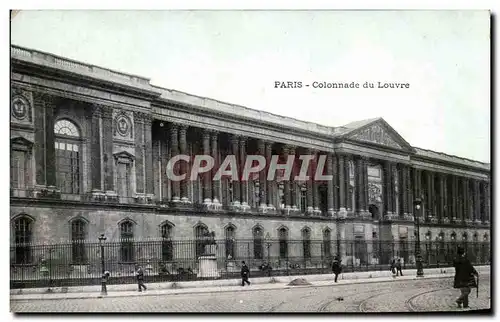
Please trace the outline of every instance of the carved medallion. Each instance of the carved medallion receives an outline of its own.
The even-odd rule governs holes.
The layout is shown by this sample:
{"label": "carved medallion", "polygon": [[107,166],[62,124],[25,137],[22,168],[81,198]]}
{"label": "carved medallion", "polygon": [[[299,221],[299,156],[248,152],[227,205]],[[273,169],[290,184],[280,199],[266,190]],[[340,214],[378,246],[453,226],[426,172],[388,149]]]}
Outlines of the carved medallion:
{"label": "carved medallion", "polygon": [[118,133],[119,134],[124,137],[128,136],[130,132],[130,120],[124,115],[119,115],[116,119],[116,130]]}
{"label": "carved medallion", "polygon": [[27,100],[21,96],[18,96],[13,98],[11,106],[13,116],[18,119],[21,120],[25,119],[28,115],[28,108],[29,104]]}

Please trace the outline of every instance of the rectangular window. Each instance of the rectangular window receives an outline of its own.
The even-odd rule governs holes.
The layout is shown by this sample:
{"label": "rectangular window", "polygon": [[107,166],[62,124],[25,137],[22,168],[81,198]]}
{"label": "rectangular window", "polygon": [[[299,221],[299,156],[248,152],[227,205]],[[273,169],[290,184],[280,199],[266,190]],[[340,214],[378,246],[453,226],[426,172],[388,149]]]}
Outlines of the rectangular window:
{"label": "rectangular window", "polygon": [[79,160],[80,156],[78,150],[78,145],[62,142],[56,142],[56,166],[57,172],[56,177],[58,186],[61,190],[62,193],[73,194],[78,194],[80,190],[80,171],[79,167],[80,163]]}
{"label": "rectangular window", "polygon": [[14,189],[21,189],[25,188],[26,184],[25,180],[26,174],[26,153],[23,151],[13,150],[11,156],[11,187]]}
{"label": "rectangular window", "polygon": [[120,198],[120,203],[128,203],[131,196],[130,163],[118,163],[117,172],[118,194]]}

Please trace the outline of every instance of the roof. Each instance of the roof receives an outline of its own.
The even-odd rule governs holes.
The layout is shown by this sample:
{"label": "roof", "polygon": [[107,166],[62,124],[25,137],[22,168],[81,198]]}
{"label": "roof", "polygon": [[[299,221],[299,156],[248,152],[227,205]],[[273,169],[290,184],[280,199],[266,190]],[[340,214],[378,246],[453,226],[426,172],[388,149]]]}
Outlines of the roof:
{"label": "roof", "polygon": [[[37,50],[11,45],[11,57],[16,59],[51,68],[57,69],[90,77],[114,82],[153,93],[163,99],[201,107],[229,115],[243,116],[256,121],[264,121],[284,126],[291,129],[297,129],[327,136],[336,137],[344,136],[377,121],[381,121],[390,127],[384,119],[380,117],[356,121],[338,127],[328,126],[300,120],[246,107],[178,91],[155,86],[150,83],[150,79],[100,67]],[[449,162],[461,164],[490,171],[490,164],[424,149],[416,148],[416,155]],[[398,133],[394,131],[401,139],[407,143]]]}

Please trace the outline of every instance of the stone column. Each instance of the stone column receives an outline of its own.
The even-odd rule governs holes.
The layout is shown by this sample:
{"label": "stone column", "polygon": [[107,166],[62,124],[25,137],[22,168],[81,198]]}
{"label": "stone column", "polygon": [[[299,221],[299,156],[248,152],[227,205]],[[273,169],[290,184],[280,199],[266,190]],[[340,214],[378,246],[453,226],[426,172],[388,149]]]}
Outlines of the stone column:
{"label": "stone column", "polygon": [[398,192],[396,197],[398,201],[398,209],[396,210],[397,214],[400,219],[404,218],[405,208],[405,197],[404,199],[405,191],[404,184],[405,182],[404,177],[403,164],[396,164],[395,166],[397,175],[398,183],[397,181]]}
{"label": "stone column", "polygon": [[295,180],[295,176],[298,174],[296,170],[297,169],[296,164],[296,148],[292,146],[291,146],[289,151],[289,155],[293,155],[294,156],[294,160],[290,181],[290,194],[291,210],[294,211],[298,211],[297,203],[297,195],[296,197],[297,191],[297,183]]}
{"label": "stone column", "polygon": [[240,177],[241,183],[240,182],[241,188],[241,205],[243,209],[249,209],[250,207],[248,204],[248,180],[243,178],[242,179],[243,169],[245,164],[246,158],[246,138],[244,137],[240,137],[239,143],[240,151],[239,170],[238,172]]}
{"label": "stone column", "polygon": [[363,158],[363,182],[364,202],[363,201],[364,206],[363,210],[368,216],[369,204],[369,187],[368,168],[368,162],[369,162],[368,158]]}
{"label": "stone column", "polygon": [[236,159],[236,163],[238,166],[237,172],[238,174],[238,178],[236,178],[232,181],[233,201],[233,206],[237,206],[238,207],[240,206],[241,194],[240,184],[239,180],[240,176],[239,161],[239,155],[238,151],[239,145],[239,136],[235,135],[232,135],[231,140],[232,152]]}
{"label": "stone column", "polygon": [[474,223],[479,224],[481,223],[480,208],[480,192],[479,181],[475,179],[473,182],[474,188],[474,196],[473,200],[474,200],[473,218]]}
{"label": "stone column", "polygon": [[462,210],[462,222],[464,223],[469,220],[469,183],[468,178],[462,178],[462,185],[463,197],[462,201],[463,203]]}
{"label": "stone column", "polygon": [[457,176],[453,175],[452,176],[452,207],[451,220],[456,223],[458,212],[459,212],[458,201],[458,180]]}
{"label": "stone column", "polygon": [[[267,175],[268,161],[266,158],[266,166],[263,170],[259,172],[259,194],[260,204],[259,209],[263,210],[267,208]],[[264,140],[259,140],[258,143],[258,151],[260,155],[266,157],[266,147],[265,149],[266,144]]]}
{"label": "stone column", "polygon": [[[331,181],[330,179],[327,184],[327,194],[328,214],[329,216],[334,217],[335,213],[334,209],[334,182],[335,178],[334,176]],[[327,167],[327,175],[331,175],[333,176],[334,157],[335,156],[331,153],[328,154]]]}
{"label": "stone column", "polygon": [[426,209],[426,215],[425,219],[429,221],[431,217],[432,218],[434,206],[433,199],[433,180],[431,171],[425,170],[427,187]]}
{"label": "stone column", "polygon": [[103,143],[103,149],[104,171],[104,189],[107,195],[110,194],[115,194],[114,187],[114,173],[113,140],[113,124],[112,115],[113,109],[109,107],[102,107],[102,115]]}
{"label": "stone column", "polygon": [[408,195],[407,206],[408,214],[413,217],[414,211],[413,203],[414,199],[414,185],[412,173],[415,170],[408,166],[406,168],[407,178],[408,182],[407,183],[407,187]]}
{"label": "stone column", "polygon": [[[178,136],[179,128],[177,124],[171,124],[170,129],[170,139],[171,159],[179,154],[179,143]],[[171,180],[172,186],[172,201],[177,202],[180,200],[180,182],[176,180]],[[178,169],[180,168],[178,161],[174,167],[173,171],[177,176],[179,173]]]}
{"label": "stone column", "polygon": [[356,198],[355,205],[356,207],[355,212],[359,215],[357,216],[361,217],[363,210],[364,206],[363,203],[364,197],[363,180],[363,176],[362,172],[363,168],[362,159],[359,157],[354,160],[355,168],[355,200]]}
{"label": "stone column", "polygon": [[168,143],[168,137],[169,133],[166,128],[162,127],[162,129],[160,132],[160,143],[159,141],[160,146],[161,174],[161,197],[162,203],[164,203],[171,199],[172,191],[170,180],[167,175],[167,166],[169,159],[169,149],[170,147]]}
{"label": "stone column", "polygon": [[436,191],[435,189],[437,198],[436,199],[436,208],[437,210],[436,213],[439,224],[444,222],[444,194],[443,181],[442,174],[440,173],[436,173],[437,178],[439,183],[437,188]]}
{"label": "stone column", "polygon": [[[290,184],[290,182],[289,177],[288,179],[287,177],[283,183],[284,185],[284,190],[285,208],[286,210],[290,210],[291,206]],[[289,151],[290,147],[286,145],[284,146],[283,147],[283,156],[285,160],[285,162],[287,162],[289,154]]]}
{"label": "stone column", "polygon": [[317,169],[318,161],[319,155],[320,157],[319,151],[313,151],[314,158],[311,164],[310,165],[310,171],[311,169],[310,176],[312,181],[313,191],[313,195],[314,213],[317,215],[321,215],[321,211],[319,207],[320,206],[319,189],[319,183],[315,178]]}
{"label": "stone column", "polygon": [[[276,181],[267,181],[267,170],[266,173],[267,193],[267,198],[268,208],[275,209],[274,205],[274,201],[276,196],[274,186],[274,182]],[[271,160],[272,156],[272,143],[270,142],[266,142],[266,164],[269,164]]]}
{"label": "stone column", "polygon": [[[214,160],[214,167],[211,172],[212,172],[212,178],[214,177],[220,166],[220,164],[218,156],[218,133],[214,131],[212,132],[211,133],[211,146],[212,152],[211,154]],[[220,201],[221,199],[219,195],[220,191],[220,180],[214,180],[213,179],[212,184],[213,190],[212,188],[213,198],[212,203],[215,205],[219,206],[220,205]]]}
{"label": "stone column", "polygon": [[392,169],[390,161],[385,161],[384,164],[383,173],[384,171],[383,178],[383,189],[384,203],[384,207],[386,214],[386,216],[390,218],[393,214],[393,206],[392,197],[393,199],[392,190],[392,186],[391,181],[393,180],[392,175]]}
{"label": "stone column", "polygon": [[441,191],[442,195],[442,204],[443,204],[442,208],[443,214],[442,212],[443,222],[446,224],[450,222],[450,210],[448,196],[448,188],[447,175],[445,174],[441,174],[441,179],[440,183],[442,187]]}
{"label": "stone column", "polygon": [[397,218],[399,211],[399,209],[397,209],[396,201],[398,197],[396,193],[396,179],[395,174],[397,173],[397,169],[396,164],[391,162],[390,165],[390,179],[391,177],[390,183],[392,211],[393,215]]}
{"label": "stone column", "polygon": [[90,137],[91,145],[91,184],[92,182],[91,188],[92,192],[101,193],[103,188],[101,173],[102,166],[101,147],[102,132],[101,127],[101,115],[102,117],[101,108],[97,105],[93,105],[91,108],[91,139]]}
{"label": "stone column", "polygon": [[[413,186],[414,198],[421,198],[421,191],[419,186],[420,180],[419,181],[421,173],[419,169],[415,168],[413,168]],[[413,205],[412,206],[413,208]]]}
{"label": "stone column", "polygon": [[402,183],[402,187],[401,191],[402,195],[402,206],[403,217],[408,215],[408,210],[408,166],[403,164],[401,165]]}
{"label": "stone column", "polygon": [[[308,177],[309,177],[306,183],[307,195],[306,194],[307,200],[307,206],[306,213],[311,214],[312,214],[314,210],[313,195],[313,178],[311,174],[312,172],[312,161],[311,161],[307,170]],[[312,149],[307,149],[306,152],[308,155],[312,155],[313,153]]]}
{"label": "stone column", "polygon": [[145,155],[144,153],[145,171],[146,193],[151,199],[154,195],[154,181],[153,164],[152,127],[152,116],[148,114],[144,114],[144,142],[145,148],[144,146]]}
{"label": "stone column", "polygon": [[144,149],[144,135],[144,113],[138,112],[134,112],[134,123],[133,130],[134,128],[135,152],[135,161],[134,159],[135,169],[136,193],[145,194],[145,180],[144,157],[145,156]]}
{"label": "stone column", "polygon": [[[352,200],[353,196],[352,195],[349,191],[350,185],[350,163],[352,160],[352,156],[350,155],[345,155],[344,158],[344,168],[343,170],[345,174],[344,175],[345,180],[344,181],[345,188],[346,194],[345,196],[346,200],[345,202],[347,207],[348,208],[352,207]],[[351,209],[352,212],[355,209]],[[354,169],[354,165],[353,163],[353,167]]]}
{"label": "stone column", "polygon": [[45,150],[46,177],[47,187],[49,188],[56,189],[56,168],[55,145],[55,136],[54,129],[55,121],[54,123],[55,115],[55,98],[49,95],[46,95],[45,108],[45,139],[46,143]]}
{"label": "stone column", "polygon": [[335,154],[331,154],[332,160],[331,160],[333,168],[332,170],[333,180],[333,211],[335,212],[335,216],[339,208],[339,177],[338,164],[337,157]]}
{"label": "stone column", "polygon": [[483,186],[484,200],[484,212],[483,223],[488,224],[489,224],[490,214],[490,197],[489,184],[488,182],[484,182]]}
{"label": "stone column", "polygon": [[[180,189],[181,197],[181,202],[189,202],[188,192],[189,174],[189,164],[183,161],[179,164],[181,164],[181,173],[186,174],[186,178],[181,181]],[[180,154],[185,155],[188,153],[187,148],[187,132],[188,126],[182,124],[179,128],[179,144]]]}
{"label": "stone column", "polygon": [[346,213],[346,193],[347,193],[345,189],[345,155],[341,154],[338,154],[338,171],[339,193],[339,213]]}
{"label": "stone column", "polygon": [[[204,173],[203,174],[203,184],[204,182],[203,189],[203,203],[206,205],[210,205],[212,202],[212,194],[211,175],[211,171]],[[206,155],[210,155],[210,131],[206,129],[204,129],[202,134],[202,138],[203,154]]]}

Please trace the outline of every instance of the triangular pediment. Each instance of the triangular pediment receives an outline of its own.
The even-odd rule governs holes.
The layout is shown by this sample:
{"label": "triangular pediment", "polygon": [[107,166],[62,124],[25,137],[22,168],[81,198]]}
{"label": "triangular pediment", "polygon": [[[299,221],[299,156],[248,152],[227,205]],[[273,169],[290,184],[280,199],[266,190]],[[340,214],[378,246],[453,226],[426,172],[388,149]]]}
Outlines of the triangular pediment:
{"label": "triangular pediment", "polygon": [[126,151],[122,151],[114,154],[115,159],[128,159],[133,161],[135,159],[134,155],[133,155]]}
{"label": "triangular pediment", "polygon": [[382,117],[360,127],[351,130],[343,135],[345,139],[389,147],[390,148],[402,150],[412,151],[413,149],[410,144],[403,139]]}

